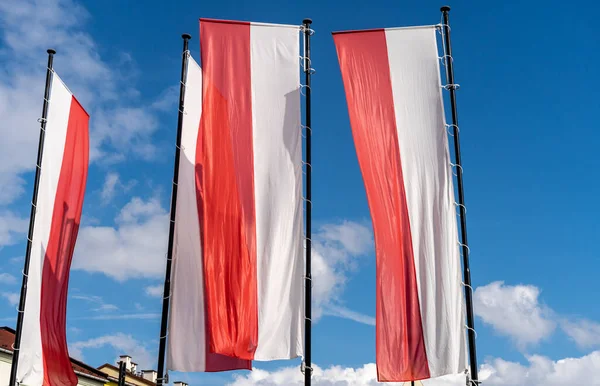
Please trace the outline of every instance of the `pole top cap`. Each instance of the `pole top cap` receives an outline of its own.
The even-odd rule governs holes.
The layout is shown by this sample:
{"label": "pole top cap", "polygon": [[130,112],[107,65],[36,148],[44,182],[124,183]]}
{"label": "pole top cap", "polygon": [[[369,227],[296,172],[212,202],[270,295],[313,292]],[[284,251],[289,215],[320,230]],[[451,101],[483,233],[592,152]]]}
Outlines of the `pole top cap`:
{"label": "pole top cap", "polygon": [[443,6],[440,8],[441,12],[449,12],[451,8],[449,8],[451,7],[446,5],[444,6]]}
{"label": "pole top cap", "polygon": [[181,35],[184,40],[189,40],[193,37],[190,34],[186,33],[185,33]]}
{"label": "pole top cap", "polygon": [[308,18],[306,18],[303,20],[303,24],[310,25],[312,23],[312,19]]}
{"label": "pole top cap", "polygon": [[51,55],[52,55],[56,54],[56,50],[51,48],[47,50],[47,53]]}

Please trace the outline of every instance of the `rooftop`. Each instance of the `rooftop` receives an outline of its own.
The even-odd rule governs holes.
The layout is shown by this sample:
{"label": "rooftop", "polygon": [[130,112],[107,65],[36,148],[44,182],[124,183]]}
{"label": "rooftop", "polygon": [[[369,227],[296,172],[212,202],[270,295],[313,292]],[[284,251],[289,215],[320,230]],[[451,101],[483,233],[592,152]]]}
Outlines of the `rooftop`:
{"label": "rooftop", "polygon": [[[126,377],[129,378],[133,379],[149,386],[154,386],[157,384],[156,383],[137,375],[130,372],[127,372]],[[98,367],[99,369],[110,368],[114,370],[119,371],[119,369],[117,366],[107,363],[104,364]]]}
{"label": "rooftop", "polygon": [[[107,374],[74,358],[70,358],[74,370],[77,375],[90,377],[104,382],[108,382]],[[11,354],[14,352],[13,347],[15,336],[15,330],[9,327],[5,326],[0,328],[0,350]]]}

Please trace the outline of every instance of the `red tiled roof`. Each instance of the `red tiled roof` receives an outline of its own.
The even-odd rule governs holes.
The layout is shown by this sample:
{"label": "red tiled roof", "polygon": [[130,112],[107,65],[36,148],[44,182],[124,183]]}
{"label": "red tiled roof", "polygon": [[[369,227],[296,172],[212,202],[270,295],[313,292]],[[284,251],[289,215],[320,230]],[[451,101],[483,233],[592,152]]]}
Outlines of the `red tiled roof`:
{"label": "red tiled roof", "polygon": [[[73,366],[74,371],[79,374],[85,376],[90,376],[96,378],[101,378],[101,380],[105,382],[108,381],[108,376],[103,372],[95,368],[75,359],[71,358],[71,362]],[[12,345],[13,345],[15,337],[15,330],[9,327],[3,326],[5,327],[0,327],[0,348],[12,353],[13,349]]]}

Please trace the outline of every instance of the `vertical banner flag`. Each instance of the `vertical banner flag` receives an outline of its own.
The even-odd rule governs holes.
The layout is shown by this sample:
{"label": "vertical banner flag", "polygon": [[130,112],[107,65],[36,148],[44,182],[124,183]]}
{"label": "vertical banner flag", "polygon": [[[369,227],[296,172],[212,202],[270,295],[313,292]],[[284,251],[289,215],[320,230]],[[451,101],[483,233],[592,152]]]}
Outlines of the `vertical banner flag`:
{"label": "vertical banner flag", "polygon": [[435,26],[333,33],[343,80],[355,146],[367,194],[376,239],[376,361],[379,381],[410,381],[463,372],[466,367],[466,347],[464,325],[464,304],[451,164],[446,133]]}
{"label": "vertical banner flag", "polygon": [[302,159],[300,109],[299,26],[276,25],[200,19],[202,70],[194,63],[189,65],[185,93],[185,113],[183,121],[173,257],[168,350],[168,369],[182,371],[220,371],[239,368],[251,368],[251,360],[291,359],[303,355],[304,292],[303,271]]}
{"label": "vertical banner flag", "polygon": [[55,72],[52,77],[45,137],[30,259],[27,294],[24,311],[17,377],[18,383],[31,386],[77,385],[77,379],[69,358],[66,337],[66,323],[67,297],[70,267],[79,227],[87,178],[89,154],[89,135],[88,128],[89,116]]}

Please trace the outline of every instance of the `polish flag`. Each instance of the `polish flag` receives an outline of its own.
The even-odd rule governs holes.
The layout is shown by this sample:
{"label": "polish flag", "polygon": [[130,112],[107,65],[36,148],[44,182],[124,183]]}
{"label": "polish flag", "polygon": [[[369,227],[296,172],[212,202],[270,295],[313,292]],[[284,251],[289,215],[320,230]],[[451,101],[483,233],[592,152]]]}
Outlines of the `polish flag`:
{"label": "polish flag", "polygon": [[466,367],[466,347],[464,325],[464,304],[451,164],[446,133],[435,26],[335,33],[334,38],[343,79],[353,136],[370,208],[376,243],[376,361],[379,381],[410,381],[463,372]]}
{"label": "polish flag", "polygon": [[202,70],[190,57],[185,90],[185,112],[183,120],[174,241],[167,366],[172,371],[221,371],[235,369],[251,369],[251,360],[291,359],[303,355],[304,291],[302,165],[300,110],[299,27],[200,19]]}
{"label": "polish flag", "polygon": [[17,382],[30,386],[53,386],[57,385],[74,386],[78,383],[69,358],[66,336],[66,309],[70,267],[79,227],[87,179],[89,152],[89,137],[88,128],[89,116],[55,72],[52,78],[37,201],[28,275],[28,286],[23,318],[22,334],[17,372]]}

